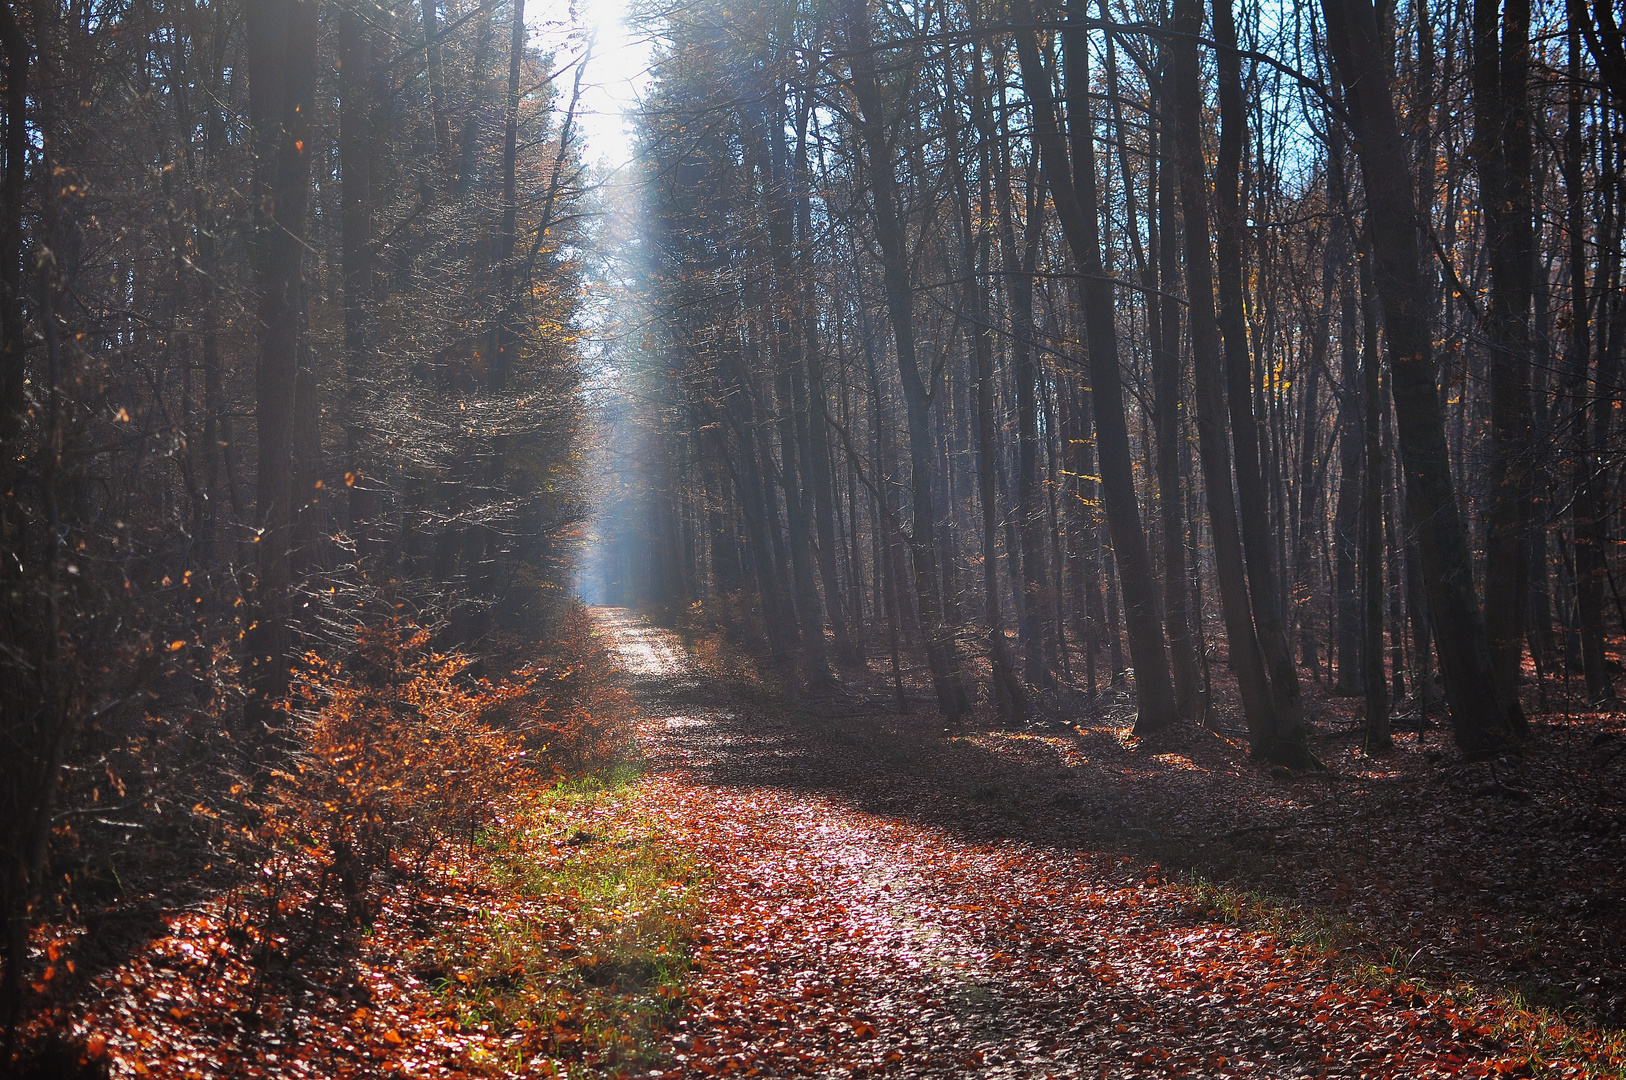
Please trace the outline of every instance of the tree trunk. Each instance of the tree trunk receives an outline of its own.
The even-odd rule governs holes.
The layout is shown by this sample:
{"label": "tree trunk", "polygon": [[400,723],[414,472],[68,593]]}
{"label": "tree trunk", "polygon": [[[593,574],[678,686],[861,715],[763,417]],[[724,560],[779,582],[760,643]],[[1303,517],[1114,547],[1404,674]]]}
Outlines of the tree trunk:
{"label": "tree trunk", "polygon": [[[771,308],[772,356],[778,413],[781,487],[785,500],[795,606],[802,643],[801,667],[808,690],[821,693],[834,687],[824,641],[824,614],[816,586],[817,560],[812,548],[814,532],[812,466],[797,428],[806,429],[808,405],[802,375],[808,361],[805,331],[807,320],[799,308],[802,290],[794,264],[789,158],[783,135],[784,118],[770,106],[752,117],[754,127],[747,153],[748,164],[754,157],[761,179],[775,283],[766,296]],[[839,590],[827,590],[827,594],[839,605]],[[773,94],[782,94],[782,87],[775,86]]]}
{"label": "tree trunk", "polygon": [[[339,26],[341,226],[346,393],[344,404],[349,529],[360,553],[365,551],[365,520],[371,516],[366,494],[362,422],[365,405],[363,387],[372,370],[372,214],[373,198],[371,169],[375,148],[374,102],[371,95],[375,64],[374,35],[366,29],[354,6],[343,6],[338,13]],[[426,0],[426,8],[432,10],[433,0]]]}
{"label": "tree trunk", "polygon": [[437,0],[421,0],[422,19],[432,124],[435,132],[437,156],[436,163],[443,187],[449,185],[455,175],[450,127],[446,111],[442,45]]}
{"label": "tree trunk", "polygon": [[953,627],[946,620],[938,565],[933,470],[935,451],[930,422],[931,389],[921,374],[916,356],[909,260],[890,148],[885,135],[882,100],[872,45],[868,0],[849,0],[847,7],[847,36],[852,55],[852,91],[857,104],[878,241],[882,250],[883,278],[903,393],[910,447],[913,521],[909,544],[913,558],[916,588],[928,662],[943,718],[953,720],[971,711]]}
{"label": "tree trunk", "polygon": [[1323,421],[1318,402],[1319,380],[1322,368],[1326,365],[1333,283],[1336,274],[1335,251],[1330,234],[1323,247],[1322,284],[1316,328],[1311,344],[1311,352],[1299,402],[1301,426],[1294,565],[1294,604],[1301,647],[1301,661],[1313,674],[1319,669],[1318,634],[1315,617],[1318,606],[1314,584],[1312,531],[1320,528],[1325,461],[1320,456],[1320,431]]}
{"label": "tree trunk", "polygon": [[1384,550],[1382,499],[1383,456],[1380,433],[1381,392],[1376,302],[1372,294],[1370,256],[1364,244],[1358,256],[1363,318],[1361,418],[1362,450],[1360,579],[1361,585],[1361,666],[1365,708],[1363,750],[1367,754],[1385,753],[1392,748],[1388,691],[1385,678],[1383,642]]}
{"label": "tree trunk", "polygon": [[1323,0],[1330,49],[1343,83],[1365,181],[1375,284],[1384,315],[1401,459],[1404,465],[1410,516],[1417,523],[1419,546],[1455,736],[1461,750],[1472,759],[1508,752],[1517,738],[1513,721],[1497,698],[1485,625],[1474,586],[1468,537],[1452,479],[1430,322],[1420,268],[1421,236],[1415,213],[1415,186],[1394,112],[1375,11],[1370,0]]}
{"label": "tree trunk", "polygon": [[1067,242],[1082,278],[1080,285],[1087,343],[1101,485],[1125,607],[1136,686],[1138,712],[1135,731],[1144,734],[1169,726],[1177,717],[1174,689],[1156,597],[1156,590],[1134,486],[1132,458],[1120,380],[1112,284],[1106,278],[1101,256],[1095,169],[1089,110],[1084,90],[1087,85],[1087,48],[1082,20],[1073,20],[1075,28],[1065,31],[1069,80],[1069,126],[1073,150],[1082,155],[1069,165],[1068,151],[1059,128],[1049,66],[1041,58],[1033,29],[1017,30],[1021,75],[1035,114],[1035,134],[1043,169]]}
{"label": "tree trunk", "polygon": [[1531,408],[1529,397],[1531,346],[1529,318],[1533,289],[1533,250],[1532,155],[1528,93],[1530,0],[1475,0],[1473,14],[1474,46],[1472,72],[1474,115],[1473,150],[1477,165],[1490,269],[1490,286],[1484,322],[1490,353],[1491,441],[1490,467],[1491,501],[1485,545],[1485,617],[1499,706],[1519,731],[1525,720],[1518,697],[1527,601],[1528,533],[1530,520]]}
{"label": "tree trunk", "polygon": [[[23,280],[24,198],[28,147],[27,116],[30,46],[16,18],[12,4],[0,9],[0,48],[4,58],[5,98],[3,103],[5,122],[4,164],[0,172],[0,448],[0,459],[7,474],[18,457],[9,444],[22,418],[28,341]],[[0,521],[0,544],[7,543],[4,521]]]}
{"label": "tree trunk", "polygon": [[1060,624],[1053,633],[1046,633],[1045,601],[1050,592],[1043,547],[1043,513],[1039,506],[1037,397],[1039,370],[1035,355],[1033,302],[1034,272],[1043,225],[1044,198],[1034,159],[1029,161],[1026,183],[1027,201],[1023,235],[1019,246],[1015,226],[1007,110],[1002,110],[999,131],[985,118],[984,142],[998,147],[997,205],[1000,231],[1000,247],[1010,321],[1010,352],[1017,409],[1016,543],[1010,546],[1019,568],[1020,586],[1018,593],[1019,636],[1024,656],[1024,677],[1029,684],[1041,688],[1053,685]]}
{"label": "tree trunk", "polygon": [[287,692],[291,654],[291,578],[289,558],[293,508],[293,433],[300,330],[303,323],[302,258],[305,242],[317,46],[318,0],[254,0],[248,6],[248,49],[251,127],[254,135],[254,229],[252,245],[259,320],[259,355],[256,370],[256,416],[258,439],[257,501],[255,511],[257,573],[253,586],[255,624],[247,638],[250,693],[245,715],[252,727],[272,727],[274,703]]}
{"label": "tree trunk", "polygon": [[1569,0],[1569,63],[1571,79],[1564,165],[1569,249],[1567,263],[1570,282],[1570,384],[1576,446],[1572,516],[1575,530],[1576,602],[1583,673],[1588,699],[1594,702],[1606,696],[1609,687],[1603,630],[1603,581],[1601,553],[1592,542],[1595,521],[1600,509],[1595,500],[1587,376],[1591,360],[1590,310],[1587,274],[1587,227],[1583,106],[1584,88],[1580,80],[1584,70],[1580,44],[1580,23],[1586,16],[1583,0]]}
{"label": "tree trunk", "polygon": [[1180,453],[1185,433],[1179,409],[1182,378],[1180,340],[1180,306],[1175,297],[1179,275],[1179,223],[1175,206],[1175,167],[1168,128],[1160,136],[1161,154],[1153,153],[1157,162],[1157,207],[1156,260],[1157,272],[1149,277],[1147,293],[1148,319],[1162,323],[1153,350],[1159,505],[1164,541],[1164,580],[1166,619],[1179,715],[1198,722],[1207,713],[1194,626],[1186,552],[1186,531]]}
{"label": "tree trunk", "polygon": [[1176,0],[1171,24],[1177,35],[1170,47],[1171,110],[1175,118],[1174,142],[1185,232],[1188,326],[1194,362],[1196,419],[1221,599],[1232,668],[1237,678],[1254,755],[1292,765],[1310,763],[1308,751],[1280,738],[1278,716],[1263,653],[1255,633],[1231,477],[1231,463],[1225,435],[1226,416],[1222,353],[1214,310],[1207,193],[1198,120],[1201,104],[1196,36],[1201,24],[1201,0]]}
{"label": "tree trunk", "polygon": [[1341,694],[1356,695],[1362,685],[1360,615],[1356,576],[1362,448],[1360,358],[1360,309],[1352,255],[1355,226],[1351,214],[1348,181],[1344,168],[1342,126],[1332,123],[1329,153],[1329,184],[1338,213],[1332,224],[1333,238],[1329,243],[1335,248],[1338,260],[1345,264],[1340,287],[1340,366],[1338,400],[1338,438],[1340,471],[1333,523],[1334,566],[1333,577],[1334,650],[1337,662],[1336,691]]}
{"label": "tree trunk", "polygon": [[[825,599],[825,606],[835,639],[838,663],[849,666],[864,664],[855,628],[863,616],[856,603],[845,604],[837,570],[836,501],[826,406],[823,354],[818,333],[813,267],[814,236],[811,215],[811,176],[808,159],[807,132],[811,99],[809,95],[798,116],[795,174],[795,198],[801,262],[797,269],[801,293],[796,313],[801,325],[802,356],[807,378],[807,458],[813,497],[813,510],[818,540],[816,551]],[[855,563],[851,577],[855,584],[859,579]],[[856,500],[856,493],[849,492],[849,502]]]}
{"label": "tree trunk", "polygon": [[1241,529],[1255,631],[1266,662],[1275,708],[1275,739],[1286,744],[1304,744],[1302,695],[1288,636],[1273,545],[1266,471],[1260,452],[1245,310],[1243,253],[1244,227],[1239,191],[1242,150],[1247,138],[1236,31],[1230,0],[1212,0],[1221,124],[1214,189],[1219,315]]}
{"label": "tree trunk", "polygon": [[957,102],[950,92],[945,113],[948,153],[959,220],[960,268],[968,278],[964,292],[969,310],[969,332],[975,361],[977,470],[980,510],[985,611],[989,629],[989,652],[992,683],[990,697],[996,702],[1001,719],[1012,726],[1026,721],[1025,692],[1015,673],[1006,637],[998,579],[998,504],[995,461],[999,450],[994,415],[993,325],[988,296],[991,246],[986,228],[993,219],[991,161],[993,140],[979,42],[974,42],[969,106],[974,125],[983,136],[980,142],[978,221],[985,223],[980,233],[973,223],[969,187],[963,165]]}

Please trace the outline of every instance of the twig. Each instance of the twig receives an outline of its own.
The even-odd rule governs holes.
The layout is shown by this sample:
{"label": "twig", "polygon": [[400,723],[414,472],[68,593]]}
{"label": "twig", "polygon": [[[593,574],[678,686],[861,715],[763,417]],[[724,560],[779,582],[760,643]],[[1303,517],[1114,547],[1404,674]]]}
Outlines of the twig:
{"label": "twig", "polygon": [[1165,838],[1171,840],[1193,840],[1212,841],[1229,839],[1256,832],[1277,831],[1285,831],[1303,828],[1330,827],[1339,823],[1328,821],[1311,821],[1285,824],[1265,824],[1249,826],[1210,836],[1199,834],[1173,834]]}

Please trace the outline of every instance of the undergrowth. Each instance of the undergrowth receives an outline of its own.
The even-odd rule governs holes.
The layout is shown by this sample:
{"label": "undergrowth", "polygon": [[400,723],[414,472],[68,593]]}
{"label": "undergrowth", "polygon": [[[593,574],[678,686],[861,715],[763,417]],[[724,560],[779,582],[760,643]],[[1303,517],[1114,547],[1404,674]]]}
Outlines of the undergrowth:
{"label": "undergrowth", "polygon": [[[350,656],[307,657],[279,730],[251,772],[224,736],[193,751],[184,806],[137,797],[121,810],[155,842],[123,845],[117,888],[94,894],[69,877],[74,899],[31,929],[28,1014],[13,1072],[25,1076],[62,1076],[62,1061],[90,1076],[184,1077],[273,1076],[301,1070],[321,1076],[594,1075],[652,1061],[652,1033],[680,1006],[697,901],[695,869],[661,845],[632,812],[636,778],[633,699],[578,604],[556,614],[546,643],[515,641],[480,660],[435,650],[427,631],[400,621],[358,629]],[[95,840],[64,831],[61,851],[77,851]],[[186,862],[176,857],[176,834],[198,849]],[[179,815],[190,831],[158,830]]]}
{"label": "undergrowth", "polygon": [[[696,601],[683,611],[674,613],[667,620],[702,671],[715,678],[727,680],[737,688],[760,692],[767,690],[772,682],[763,673],[771,664],[763,649],[766,633],[759,629],[754,612],[739,596],[726,594],[715,598],[708,604]],[[750,645],[754,639],[757,644],[755,649]]]}

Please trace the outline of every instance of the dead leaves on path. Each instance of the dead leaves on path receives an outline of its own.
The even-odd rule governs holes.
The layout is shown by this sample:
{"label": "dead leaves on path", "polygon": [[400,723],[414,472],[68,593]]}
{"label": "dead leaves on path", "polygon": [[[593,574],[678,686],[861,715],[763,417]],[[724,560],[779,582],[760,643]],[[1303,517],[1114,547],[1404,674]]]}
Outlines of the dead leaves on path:
{"label": "dead leaves on path", "polygon": [[[1127,747],[1064,736],[998,736],[981,745],[949,739],[889,716],[829,721],[754,701],[743,716],[694,698],[693,679],[666,659],[645,688],[653,700],[645,735],[664,774],[642,786],[640,809],[713,871],[689,1014],[678,1023],[668,1075],[1311,1076],[1615,1075],[1622,1065],[1621,1041],[1525,1014],[1483,995],[1446,995],[1379,968],[1356,979],[1310,947],[1293,947],[1271,933],[1232,924],[1213,906],[1214,892],[1172,882],[1157,865],[1021,837],[1023,831],[1064,841],[1074,805],[1119,832],[1145,825],[1126,816],[1182,804],[1117,798],[1098,778],[1112,774],[1138,791],[1172,773],[1200,786],[1233,771],[1226,763],[1184,748]],[[1296,796],[1264,778],[1235,778],[1286,809]],[[1011,769],[984,771],[976,754],[1007,758]],[[904,812],[906,819],[860,812],[853,804]],[[1033,795],[1072,794],[1075,805]]]}
{"label": "dead leaves on path", "polygon": [[[748,717],[728,708],[726,687],[703,684],[668,637],[645,631],[622,650],[647,700],[645,735],[657,772],[612,800],[588,799],[501,822],[500,839],[424,867],[386,869],[376,923],[348,955],[303,952],[301,940],[245,933],[224,906],[174,913],[130,961],[95,975],[47,1018],[88,1064],[121,1077],[656,1075],[1266,1077],[1620,1076],[1623,1046],[1595,1032],[1528,1015],[1482,995],[1443,994],[1380,967],[1362,977],[1222,906],[1237,897],[1187,883],[1153,863],[1046,841],[1014,814],[1049,814],[1059,836],[1086,810],[1113,827],[1171,827],[1145,810],[1177,805],[1114,795],[1112,775],[1135,791],[1185,792],[1192,816],[1212,810],[1168,775],[1196,784],[1251,783],[1253,805],[1290,815],[1302,793],[1231,772],[1200,748],[1126,748],[1120,738],[984,736],[876,745],[834,725],[810,732],[808,716],[756,704]],[[44,995],[85,974],[83,941],[39,940]],[[1036,802],[1011,777],[1078,802]],[[266,950],[283,957],[276,981],[258,981]],[[996,781],[977,773],[973,753],[1004,762]],[[861,811],[884,801],[904,816]]]}
{"label": "dead leaves on path", "polygon": [[[670,1075],[933,1075],[1362,1076],[1530,1075],[1529,1055],[1503,1041],[1504,1011],[1492,1004],[1459,1004],[1415,987],[1339,985],[1317,957],[1194,912],[1192,892],[1132,863],[1052,852],[1019,844],[967,845],[929,829],[862,816],[838,806],[772,791],[727,791],[662,780],[646,786],[643,808],[714,868],[713,892],[688,1014],[677,1026]],[[1585,1075],[1585,1051],[1577,1046],[1575,1061],[1556,1063],[1547,1076]]]}

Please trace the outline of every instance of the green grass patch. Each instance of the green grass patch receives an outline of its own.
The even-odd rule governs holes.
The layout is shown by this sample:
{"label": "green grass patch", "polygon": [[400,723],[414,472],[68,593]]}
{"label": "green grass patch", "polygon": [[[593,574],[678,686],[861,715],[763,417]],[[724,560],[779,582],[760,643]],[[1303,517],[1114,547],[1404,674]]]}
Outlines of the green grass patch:
{"label": "green grass patch", "polygon": [[472,927],[437,943],[438,979],[456,1007],[460,1025],[504,1034],[511,1051],[487,1063],[493,1072],[597,1077],[652,1065],[659,1059],[659,1035],[682,1012],[701,900],[699,872],[684,854],[665,844],[637,809],[639,767],[624,763],[595,775],[564,782],[522,804],[515,813],[480,837],[475,850],[487,902]]}

